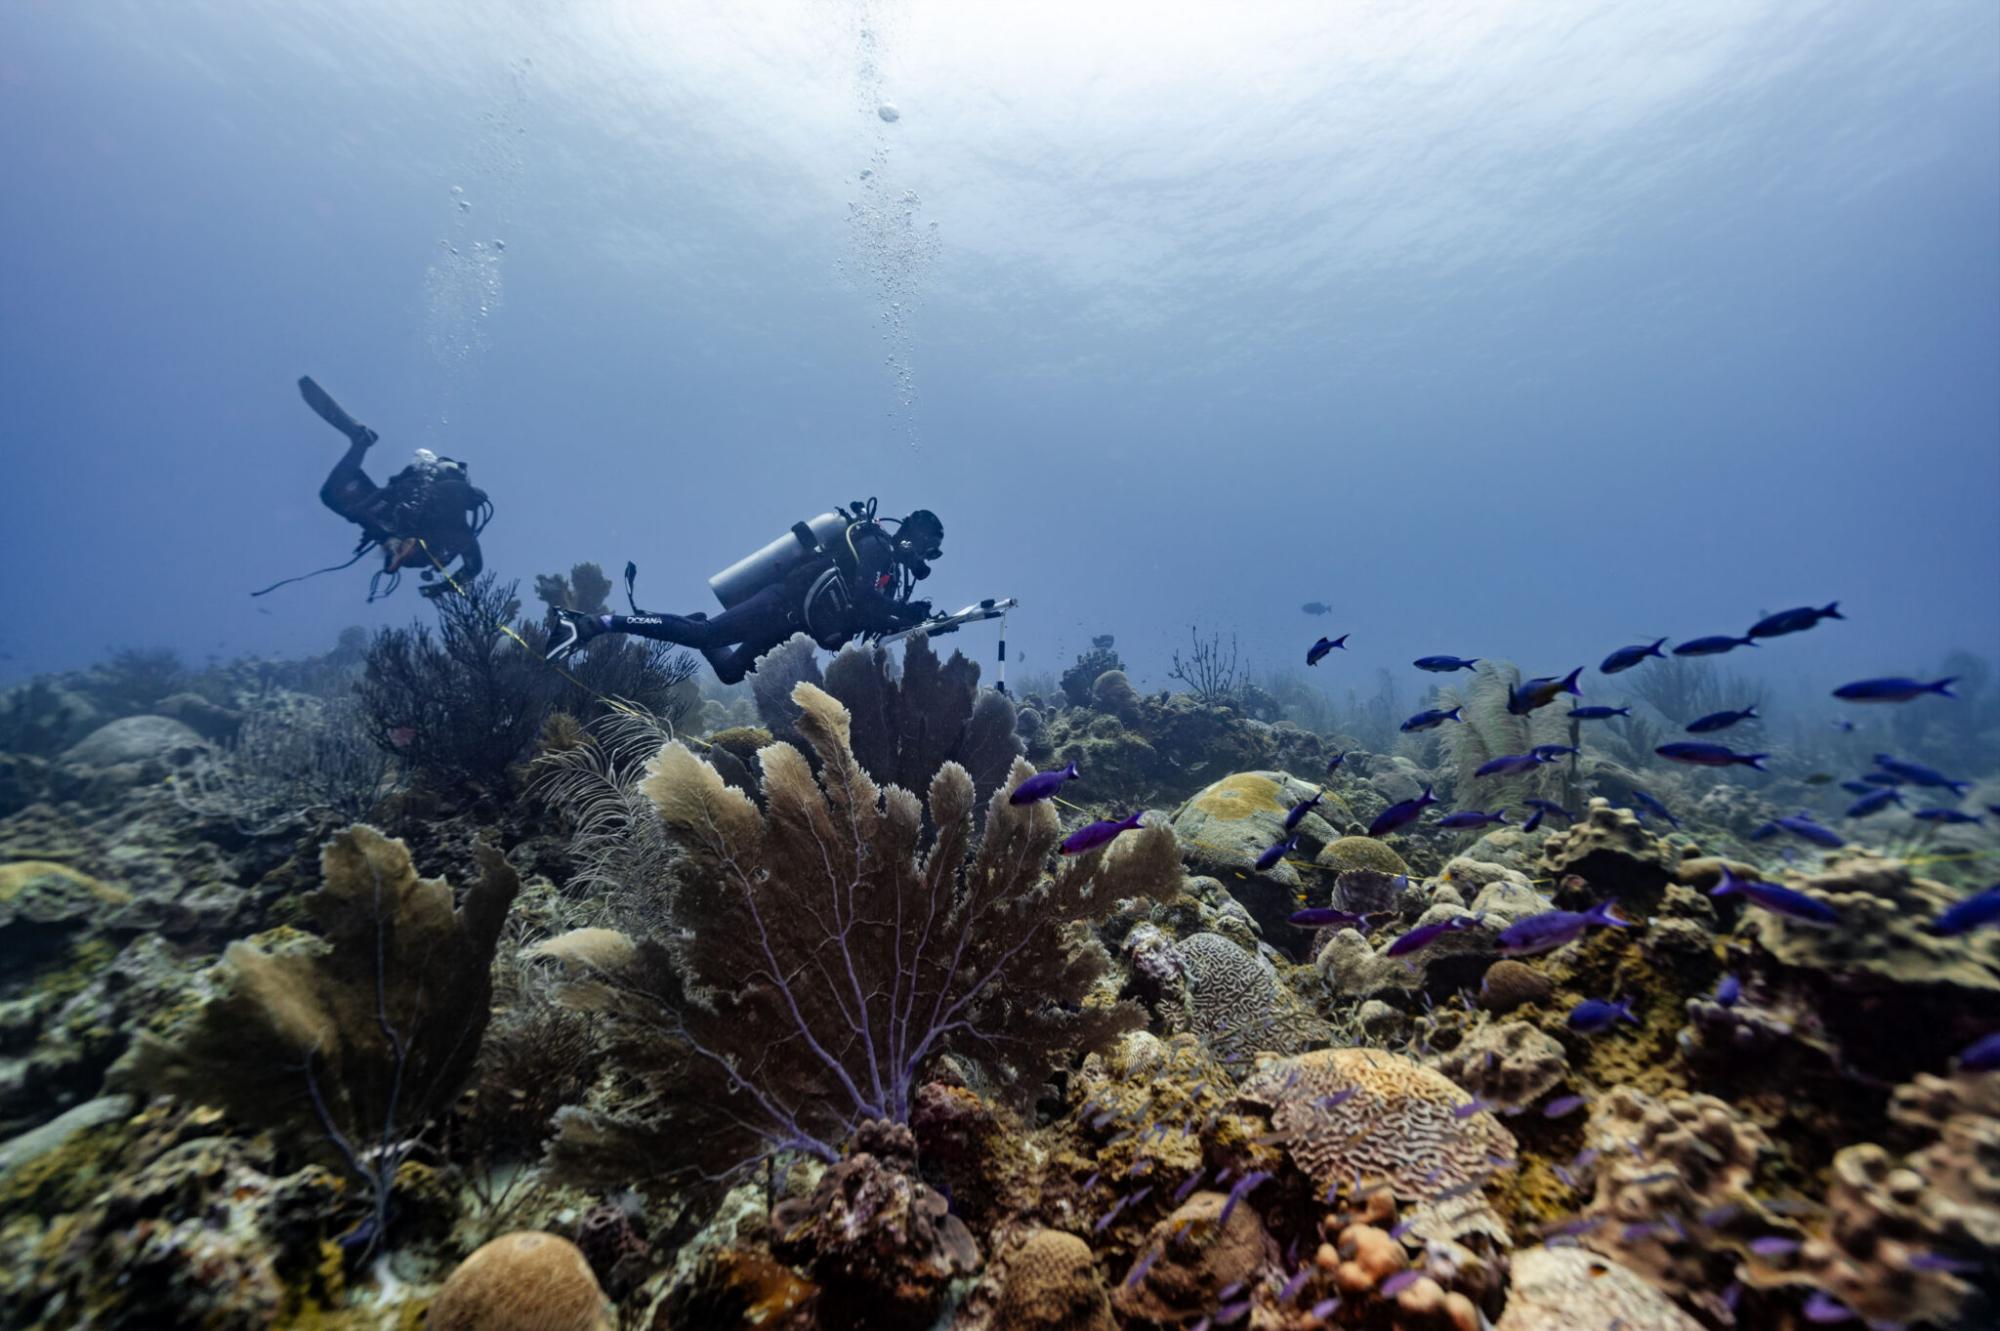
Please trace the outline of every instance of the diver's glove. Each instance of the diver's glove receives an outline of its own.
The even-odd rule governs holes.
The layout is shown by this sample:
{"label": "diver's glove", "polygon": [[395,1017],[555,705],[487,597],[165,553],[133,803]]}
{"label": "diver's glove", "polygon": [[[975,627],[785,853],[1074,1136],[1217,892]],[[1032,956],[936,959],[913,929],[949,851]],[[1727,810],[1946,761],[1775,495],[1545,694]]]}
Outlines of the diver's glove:
{"label": "diver's glove", "polygon": [[551,662],[558,662],[566,659],[586,643],[609,630],[599,617],[581,612],[558,608],[549,646],[544,657]]}
{"label": "diver's glove", "polygon": [[916,626],[931,618],[934,609],[930,600],[915,599],[906,603],[903,618],[905,627]]}
{"label": "diver's glove", "polygon": [[452,589],[451,584],[447,582],[436,582],[419,588],[419,595],[434,601],[449,593]]}

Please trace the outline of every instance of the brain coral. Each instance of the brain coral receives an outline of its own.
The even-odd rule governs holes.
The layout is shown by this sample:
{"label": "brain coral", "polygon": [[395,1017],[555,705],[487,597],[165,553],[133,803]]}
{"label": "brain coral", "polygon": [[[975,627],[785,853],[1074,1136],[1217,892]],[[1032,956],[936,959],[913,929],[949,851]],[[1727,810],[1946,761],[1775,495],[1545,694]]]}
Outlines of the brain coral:
{"label": "brain coral", "polygon": [[[1511,1167],[1517,1150],[1513,1137],[1489,1111],[1457,1113],[1473,1102],[1467,1094],[1443,1075],[1401,1056],[1376,1050],[1354,1048],[1321,1050],[1268,1063],[1242,1085],[1238,1099],[1268,1111],[1292,1161],[1321,1188],[1384,1181],[1398,1201],[1420,1206],[1457,1201],[1457,1207],[1431,1209],[1449,1233],[1484,1232],[1504,1241],[1506,1233],[1479,1198],[1479,1184],[1498,1169]],[[1420,1237],[1425,1221],[1411,1217]]]}
{"label": "brain coral", "polygon": [[1645,1280],[1605,1259],[1577,1249],[1537,1247],[1517,1255],[1511,1264],[1512,1285],[1507,1305],[1495,1331],[1573,1331],[1588,1327],[1617,1327],[1625,1331],[1700,1331],[1700,1326]]}
{"label": "brain coral", "polygon": [[1032,1235],[1006,1259],[1003,1290],[994,1321],[995,1331],[1112,1331],[1111,1308],[1089,1247],[1080,1237],[1060,1231],[1043,1229]]}
{"label": "brain coral", "polygon": [[567,1240],[552,1234],[531,1231],[506,1234],[478,1248],[451,1274],[432,1303],[426,1324],[430,1331],[610,1331],[614,1325],[607,1302],[582,1253]]}
{"label": "brain coral", "polygon": [[1323,1025],[1279,987],[1269,965],[1220,934],[1198,933],[1180,942],[1178,951],[1185,977],[1188,1026],[1211,1048],[1227,1056],[1261,1049],[1287,1053],[1328,1037]]}

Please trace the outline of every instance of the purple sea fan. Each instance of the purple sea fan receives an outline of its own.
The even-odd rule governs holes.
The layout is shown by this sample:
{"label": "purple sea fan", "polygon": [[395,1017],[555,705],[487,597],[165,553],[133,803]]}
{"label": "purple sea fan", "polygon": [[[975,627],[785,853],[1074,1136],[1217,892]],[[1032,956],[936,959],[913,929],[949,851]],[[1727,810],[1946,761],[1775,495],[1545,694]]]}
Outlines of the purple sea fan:
{"label": "purple sea fan", "polygon": [[[1126,898],[1168,901],[1183,881],[1172,831],[1145,827],[1092,856],[1059,860],[1060,821],[1050,802],[1016,805],[997,792],[976,835],[974,782],[957,763],[944,762],[929,783],[927,807],[902,789],[878,787],[853,756],[846,708],[805,682],[793,690],[798,731],[818,757],[818,771],[789,743],[760,750],[761,806],[679,742],[665,742],[630,789],[630,836],[664,838],[678,854],[647,862],[648,880],[624,885],[645,928],[636,938],[596,929],[556,938],[539,950],[568,962],[577,978],[564,997],[605,1020],[613,1069],[645,1087],[619,1115],[567,1110],[552,1154],[564,1177],[591,1180],[614,1173],[627,1186],[698,1170],[712,1175],[790,1149],[833,1161],[863,1121],[908,1122],[915,1090],[946,1053],[983,1067],[1002,1091],[1018,1081],[1035,1086],[1062,1051],[1095,1049],[1143,1021],[1137,1004],[1084,1005],[1110,961],[1088,930]],[[1031,774],[1018,760],[1009,786]]]}

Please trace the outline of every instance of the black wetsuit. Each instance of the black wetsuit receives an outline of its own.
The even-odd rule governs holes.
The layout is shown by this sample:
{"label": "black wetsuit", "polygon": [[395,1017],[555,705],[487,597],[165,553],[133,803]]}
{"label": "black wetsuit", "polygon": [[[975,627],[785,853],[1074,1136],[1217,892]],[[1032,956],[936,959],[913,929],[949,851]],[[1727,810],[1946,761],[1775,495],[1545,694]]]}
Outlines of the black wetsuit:
{"label": "black wetsuit", "polygon": [[469,516],[487,497],[466,480],[463,468],[414,463],[392,478],[387,486],[377,486],[362,469],[372,438],[357,438],[330,472],[319,493],[323,503],[337,515],[360,526],[365,539],[384,546],[386,570],[431,565],[421,549],[406,543],[419,537],[439,565],[449,565],[455,557],[464,561],[452,577],[465,585],[483,569],[483,557]]}
{"label": "black wetsuit", "polygon": [[600,622],[611,632],[622,632],[697,649],[709,661],[721,683],[741,682],[756,659],[798,632],[807,632],[828,649],[836,648],[861,632],[888,632],[921,622],[929,613],[929,604],[893,594],[899,583],[893,547],[887,534],[871,521],[850,527],[847,539],[837,542],[831,567],[838,568],[846,595],[844,608],[822,595],[808,615],[807,596],[830,567],[826,557],[808,561],[801,569],[713,617],[669,615],[602,616]]}

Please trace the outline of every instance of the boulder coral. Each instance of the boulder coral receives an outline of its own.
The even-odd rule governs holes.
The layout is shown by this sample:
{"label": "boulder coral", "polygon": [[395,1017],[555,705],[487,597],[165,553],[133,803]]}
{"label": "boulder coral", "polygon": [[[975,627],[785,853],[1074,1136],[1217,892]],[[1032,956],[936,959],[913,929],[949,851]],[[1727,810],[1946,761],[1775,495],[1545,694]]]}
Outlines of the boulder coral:
{"label": "boulder coral", "polygon": [[613,1331],[616,1325],[612,1310],[581,1251],[566,1239],[547,1233],[528,1231],[501,1235],[477,1249],[451,1273],[433,1301],[425,1324],[429,1331]]}
{"label": "boulder coral", "polygon": [[1576,1331],[1580,1328],[1618,1327],[1622,1331],[1701,1331],[1703,1326],[1678,1308],[1646,1280],[1607,1258],[1575,1248],[1538,1247],[1519,1254],[1512,1261],[1510,1295],[1494,1331]]}
{"label": "boulder coral", "polygon": [[1112,1310],[1090,1247],[1080,1237],[1057,1230],[1037,1230],[1002,1259],[1002,1290],[992,1323],[993,1331],[1113,1331]]}

